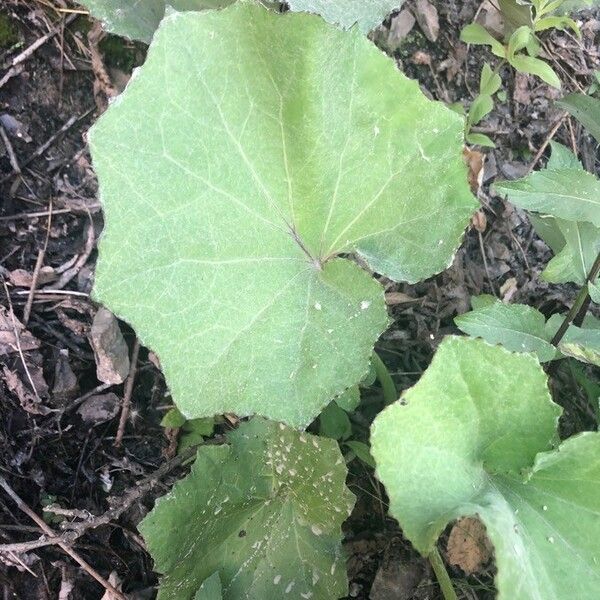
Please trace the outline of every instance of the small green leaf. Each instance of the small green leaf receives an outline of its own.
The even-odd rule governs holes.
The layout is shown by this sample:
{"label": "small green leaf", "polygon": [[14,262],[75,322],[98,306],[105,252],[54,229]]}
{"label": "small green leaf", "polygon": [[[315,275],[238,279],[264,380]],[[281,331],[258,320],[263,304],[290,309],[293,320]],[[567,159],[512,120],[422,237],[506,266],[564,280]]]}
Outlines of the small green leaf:
{"label": "small green leaf", "polygon": [[549,247],[557,255],[564,247],[566,243],[558,225],[558,220],[553,217],[536,213],[529,213],[529,218],[534,228],[536,233]]}
{"label": "small green leaf", "polygon": [[484,27],[477,23],[473,23],[464,27],[461,32],[460,37],[461,41],[470,44],[483,45],[487,45],[491,46],[492,53],[499,57],[504,58],[505,54],[504,46],[489,33]]}
{"label": "small green leaf", "polygon": [[577,169],[584,170],[582,163],[570,149],[563,145],[554,141],[550,141],[551,151],[551,155],[547,164],[547,169],[551,170],[572,169]]}
{"label": "small green leaf", "polygon": [[501,344],[509,350],[517,352],[532,352],[536,354],[541,363],[552,360],[556,357],[556,349],[549,342],[550,338],[545,329],[546,322],[544,315],[534,308],[520,304],[507,305],[498,300],[493,303],[474,310],[455,318],[456,325],[464,332],[475,337],[480,337],[492,344]]}
{"label": "small green leaf", "polygon": [[565,96],[562,100],[557,102],[558,105],[566,110],[584,125],[584,126],[599,144],[600,142],[600,100],[590,96],[572,93]]}
{"label": "small green leaf", "polygon": [[516,29],[509,38],[506,56],[509,62],[513,59],[516,53],[527,47],[532,36],[532,29],[527,25],[523,25]]}
{"label": "small green leaf", "polygon": [[470,300],[471,304],[473,310],[477,310],[483,308],[493,305],[498,302],[498,298],[490,294],[481,294],[477,296],[472,296]]}
{"label": "small green leaf", "polygon": [[194,600],[222,600],[222,586],[218,571],[215,572],[202,583],[199,589],[194,596]]}
{"label": "small green leaf", "polygon": [[486,62],[483,66],[480,78],[480,94],[492,96],[500,89],[502,82],[500,75],[492,70],[489,64]]}
{"label": "small green leaf", "polygon": [[347,584],[341,549],[341,525],[352,509],[354,498],[345,485],[346,467],[336,442],[299,432],[279,424],[256,418],[229,434],[229,446],[205,446],[200,448],[190,474],[176,484],[170,494],[158,500],[154,509],[139,525],[159,572],[163,574],[159,595],[160,600],[193,597],[203,581],[218,571],[225,600],[244,598],[251,600],[302,598],[336,598],[346,595]]}
{"label": "small green leaf", "polygon": [[178,428],[185,424],[186,418],[182,415],[178,409],[174,408],[168,411],[164,416],[161,421],[161,426],[167,428]]}
{"label": "small green leaf", "polygon": [[466,142],[472,145],[478,145],[484,147],[496,148],[495,144],[487,135],[479,133],[472,133],[470,132],[465,136]]}
{"label": "small green leaf", "polygon": [[180,452],[188,447],[200,444],[204,441],[204,438],[209,437],[213,434],[215,422],[214,417],[208,417],[206,418],[194,419],[187,421],[183,424],[179,435],[178,452]]}
{"label": "small green leaf", "polygon": [[341,408],[347,412],[353,412],[357,408],[360,403],[360,390],[358,384],[349,388],[339,396],[335,399],[335,403]]}
{"label": "small green leaf", "polygon": [[520,0],[499,0],[498,2],[501,14],[508,26],[509,32],[523,26],[532,27],[532,14],[531,5]]}
{"label": "small green leaf", "polygon": [[370,0],[366,2],[362,0],[287,0],[291,10],[313,13],[321,16],[328,22],[347,29],[356,24],[362,33],[367,33],[379,25],[392,11],[401,7],[405,0]]}
{"label": "small green leaf", "polygon": [[478,340],[446,338],[420,381],[405,393],[402,400],[382,411],[372,426],[372,451],[377,463],[377,475],[386,487],[390,500],[390,512],[398,519],[406,537],[425,555],[430,552],[447,524],[460,517],[477,515],[483,522],[495,549],[497,598],[527,600],[567,599],[596,600],[600,583],[600,570],[595,563],[600,553],[600,433],[585,433],[565,441],[553,452],[559,408],[550,400],[544,372],[533,357],[511,353]]}
{"label": "small green leaf", "polygon": [[371,454],[370,449],[368,445],[358,441],[352,440],[344,442],[344,446],[348,447],[355,455],[357,458],[370,467],[375,468],[375,462]]}
{"label": "small green leaf", "polygon": [[571,18],[564,16],[551,16],[540,19],[535,23],[535,32],[551,29],[559,29],[561,30],[570,29],[575,33],[578,38],[581,38],[581,32],[576,22]]}
{"label": "small green leaf", "polygon": [[468,126],[477,124],[489,114],[493,109],[493,101],[491,96],[480,94],[474,100],[470,108],[468,116]]}
{"label": "small green leaf", "polygon": [[556,88],[561,88],[561,83],[558,76],[549,64],[540,59],[522,54],[517,54],[508,59],[509,63],[519,72],[534,75],[538,77],[548,84]]}
{"label": "small green leaf", "polygon": [[334,401],[329,404],[323,411],[319,417],[319,432],[321,436],[337,440],[347,439],[352,433],[352,427],[347,412],[343,409]]}
{"label": "small green leaf", "polygon": [[[371,270],[396,280],[417,281],[449,265],[476,203],[469,190],[462,155],[464,120],[441,104],[427,100],[415,82],[398,73],[397,66],[356,29],[344,33],[311,14],[276,13],[253,3],[239,2],[223,10],[177,13],[164,18],[154,37],[146,61],[126,89],[92,128],[89,139],[106,221],[100,245],[93,295],[134,327],[140,339],[158,355],[178,409],[189,419],[231,412],[241,416],[257,414],[306,427],[331,400],[365,376],[373,345],[388,323],[382,286],[371,277]],[[359,255],[369,272],[348,258]]]}

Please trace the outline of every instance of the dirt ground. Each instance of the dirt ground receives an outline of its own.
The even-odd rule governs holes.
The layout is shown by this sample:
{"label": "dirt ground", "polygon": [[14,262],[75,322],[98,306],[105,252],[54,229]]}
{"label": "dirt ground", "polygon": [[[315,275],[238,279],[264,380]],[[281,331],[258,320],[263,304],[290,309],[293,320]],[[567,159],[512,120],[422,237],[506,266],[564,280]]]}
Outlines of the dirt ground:
{"label": "dirt ground", "polygon": [[[152,505],[186,470],[174,453],[177,431],[162,428],[160,420],[173,403],[152,354],[142,348],[133,368],[117,364],[119,351],[110,347],[110,331],[102,340],[92,326],[99,309],[89,297],[102,219],[85,133],[135,67],[143,62],[145,47],[106,35],[72,3],[61,0],[2,0],[0,7],[0,364],[0,583],[4,599],[100,599],[106,590],[94,577],[104,578],[132,599],[154,598],[157,578],[136,526]],[[548,315],[571,306],[577,288],[543,283],[539,275],[552,253],[536,236],[525,214],[488,193],[494,178],[516,178],[545,161],[546,147],[551,137],[577,150],[587,169],[598,173],[599,156],[579,125],[552,105],[558,93],[532,78],[504,70],[506,97],[478,130],[493,137],[498,147],[486,153],[479,196],[483,207],[448,272],[416,285],[386,283],[393,324],[377,345],[401,390],[414,384],[428,364],[441,338],[456,331],[452,317],[469,310],[469,296],[486,293],[535,306]],[[386,516],[386,496],[369,468],[353,460],[349,483],[359,501],[345,528],[351,598],[420,600],[441,598],[429,566],[403,538],[395,522]],[[439,17],[439,32],[432,31],[422,13],[412,27],[406,14],[394,16],[371,36],[408,76],[419,80],[428,96],[450,103],[471,101],[486,49],[468,48],[459,41],[459,31],[482,9],[480,0],[434,1],[431,5]],[[569,91],[583,91],[590,85],[592,72],[600,67],[600,13],[581,12],[582,41],[563,31],[545,37],[547,54]],[[553,371],[553,397],[565,410],[561,425],[564,435],[597,427],[596,415],[563,360]],[[450,571],[461,598],[493,599],[493,558],[469,577],[457,566]],[[364,409],[355,419],[365,432],[378,406],[380,392],[376,385],[364,391]],[[121,446],[115,447],[123,397],[132,401]],[[135,334],[122,322],[126,356],[134,351]],[[19,353],[1,350],[17,329],[21,347]],[[41,533],[51,536],[61,534],[64,547],[39,540]],[[223,419],[215,435],[217,441],[236,421]],[[417,15],[416,3],[410,0],[404,5]],[[121,382],[111,379],[111,371],[121,371]],[[87,566],[77,564],[73,551]]]}

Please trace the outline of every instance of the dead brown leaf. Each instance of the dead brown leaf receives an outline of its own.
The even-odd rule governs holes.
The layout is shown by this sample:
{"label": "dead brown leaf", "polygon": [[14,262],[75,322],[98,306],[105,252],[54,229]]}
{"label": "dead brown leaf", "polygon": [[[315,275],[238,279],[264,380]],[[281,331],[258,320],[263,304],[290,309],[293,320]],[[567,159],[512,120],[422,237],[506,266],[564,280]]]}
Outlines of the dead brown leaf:
{"label": "dead brown leaf", "polygon": [[112,393],[94,395],[85,400],[78,409],[77,412],[85,423],[95,425],[103,423],[113,418],[118,414],[121,402],[118,396]]}
{"label": "dead brown leaf", "polygon": [[466,517],[458,520],[453,527],[450,533],[447,545],[447,550],[448,560],[450,564],[458,566],[467,574],[471,574],[480,571],[489,561],[492,555],[493,548],[487,536],[485,527],[478,518]]}
{"label": "dead brown leaf", "polygon": [[119,384],[125,380],[129,372],[129,354],[127,345],[120,330],[118,322],[114,315],[105,308],[100,308],[94,318],[89,337],[96,361],[98,380],[104,383]]}
{"label": "dead brown leaf", "polygon": [[428,0],[417,0],[415,7],[415,16],[420,28],[428,39],[433,42],[437,41],[440,29],[438,13],[434,5]]}
{"label": "dead brown leaf", "polygon": [[0,306],[0,356],[16,352],[20,349],[23,352],[36,349],[40,347],[40,341],[25,329],[22,323],[15,317],[13,313],[3,306]]}

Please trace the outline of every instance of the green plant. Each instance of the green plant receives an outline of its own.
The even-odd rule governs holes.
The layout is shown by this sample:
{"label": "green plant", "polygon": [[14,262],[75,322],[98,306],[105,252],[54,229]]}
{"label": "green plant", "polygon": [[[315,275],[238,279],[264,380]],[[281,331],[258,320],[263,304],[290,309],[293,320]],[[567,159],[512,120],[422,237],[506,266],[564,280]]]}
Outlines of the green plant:
{"label": "green plant", "polygon": [[390,512],[398,519],[406,536],[424,556],[434,551],[437,539],[449,523],[462,516],[477,516],[484,524],[495,549],[496,583],[499,599],[572,599],[591,600],[597,597],[600,574],[595,560],[600,550],[600,495],[597,487],[600,476],[600,433],[583,433],[559,444],[556,429],[560,409],[549,397],[545,374],[533,356],[513,353],[479,340],[448,337],[443,341],[432,362],[418,383],[377,417],[372,427],[372,451],[377,464],[377,474],[390,496]]}
{"label": "green plant", "polygon": [[[376,469],[389,494],[392,511],[417,549],[429,557],[447,600],[457,597],[434,543],[446,524],[462,514],[480,514],[496,547],[500,597],[516,589],[519,600],[552,598],[552,589],[573,589],[584,600],[595,595],[599,574],[583,577],[598,551],[597,434],[577,437],[554,450],[559,409],[550,399],[544,374],[534,356],[509,352],[479,340],[447,338],[420,382],[398,402],[394,381],[372,346],[388,324],[382,285],[372,275],[413,283],[443,270],[450,262],[475,207],[462,158],[463,120],[441,104],[432,102],[355,28],[345,32],[310,14],[279,14],[255,3],[240,2],[222,10],[168,14],[153,34],[146,62],[90,132],[89,140],[106,218],[93,295],[134,327],[141,340],[158,354],[177,409],[166,414],[164,426],[185,429],[199,445],[213,432],[215,414],[258,415],[227,434],[226,445],[201,444],[191,472],[158,502],[139,527],[161,574],[160,599],[335,598],[347,593],[341,548],[341,525],[355,502],[345,485],[346,463],[356,457]],[[561,221],[598,228],[597,182],[564,148],[556,146],[547,173],[501,186],[519,205],[550,213],[557,258],[569,265],[568,276],[596,280],[575,261],[571,231]],[[549,361],[558,353],[595,358],[595,320],[576,327],[554,325],[532,309],[508,308],[539,335],[526,349]],[[360,436],[352,415],[361,402],[360,388],[377,378],[382,390],[378,405],[389,405],[375,421],[371,454],[363,422]],[[522,351],[519,327],[505,327],[504,306],[477,299],[496,341]],[[485,113],[499,87],[499,75],[486,64],[474,117]],[[319,437],[300,431],[317,418]],[[568,482],[557,491],[549,478],[562,477]],[[591,543],[581,532],[593,532]]]}
{"label": "green plant", "polygon": [[560,89],[561,85],[559,77],[547,62],[539,58],[541,47],[537,34],[548,29],[570,29],[580,38],[579,28],[573,19],[560,13],[565,0],[533,0],[526,2],[515,0],[499,0],[499,7],[505,22],[505,39],[501,41],[497,39],[479,23],[471,23],[461,31],[461,40],[470,44],[490,46],[492,53],[500,59],[494,71],[486,62],[481,73],[479,94],[472,103],[467,114],[466,133],[466,142],[483,146],[494,147],[493,141],[484,134],[472,132],[471,129],[487,116],[494,109],[493,95],[499,91],[501,84],[499,73],[504,64],[508,64],[519,72],[534,75],[550,85]]}
{"label": "green plant", "polygon": [[[166,7],[179,11],[195,11],[225,8],[236,0],[145,0],[141,3],[137,0],[82,0],[82,4],[88,7],[92,15],[101,20],[108,31],[115,34],[149,43],[165,13]],[[372,0],[368,3],[357,0],[337,0],[333,2],[326,0],[288,0],[287,3],[292,11],[313,13],[320,15],[327,21],[343,28],[350,28],[356,24],[361,31],[366,33],[381,23],[392,10],[400,8],[405,0]],[[260,0],[264,6],[277,10],[281,8],[282,3],[275,0]]]}

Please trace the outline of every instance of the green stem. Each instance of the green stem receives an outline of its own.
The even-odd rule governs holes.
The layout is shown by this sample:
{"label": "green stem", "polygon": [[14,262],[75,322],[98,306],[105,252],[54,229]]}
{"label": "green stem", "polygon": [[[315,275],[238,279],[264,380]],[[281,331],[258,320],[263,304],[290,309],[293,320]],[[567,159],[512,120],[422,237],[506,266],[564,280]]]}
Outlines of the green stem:
{"label": "green stem", "polygon": [[375,369],[376,376],[382,388],[384,399],[386,405],[393,403],[398,399],[398,394],[393,380],[386,366],[377,353],[378,352],[373,351],[372,358],[372,363]]}
{"label": "green stem", "polygon": [[456,593],[452,585],[452,583],[443,561],[437,548],[434,548],[428,557],[437,579],[444,598],[446,600],[458,600]]}
{"label": "green stem", "polygon": [[600,254],[598,254],[590,271],[586,279],[586,282],[580,290],[573,305],[566,316],[558,330],[551,341],[552,345],[557,346],[564,336],[570,324],[582,313],[587,310],[588,302],[588,288],[587,284],[594,281],[600,272]]}

